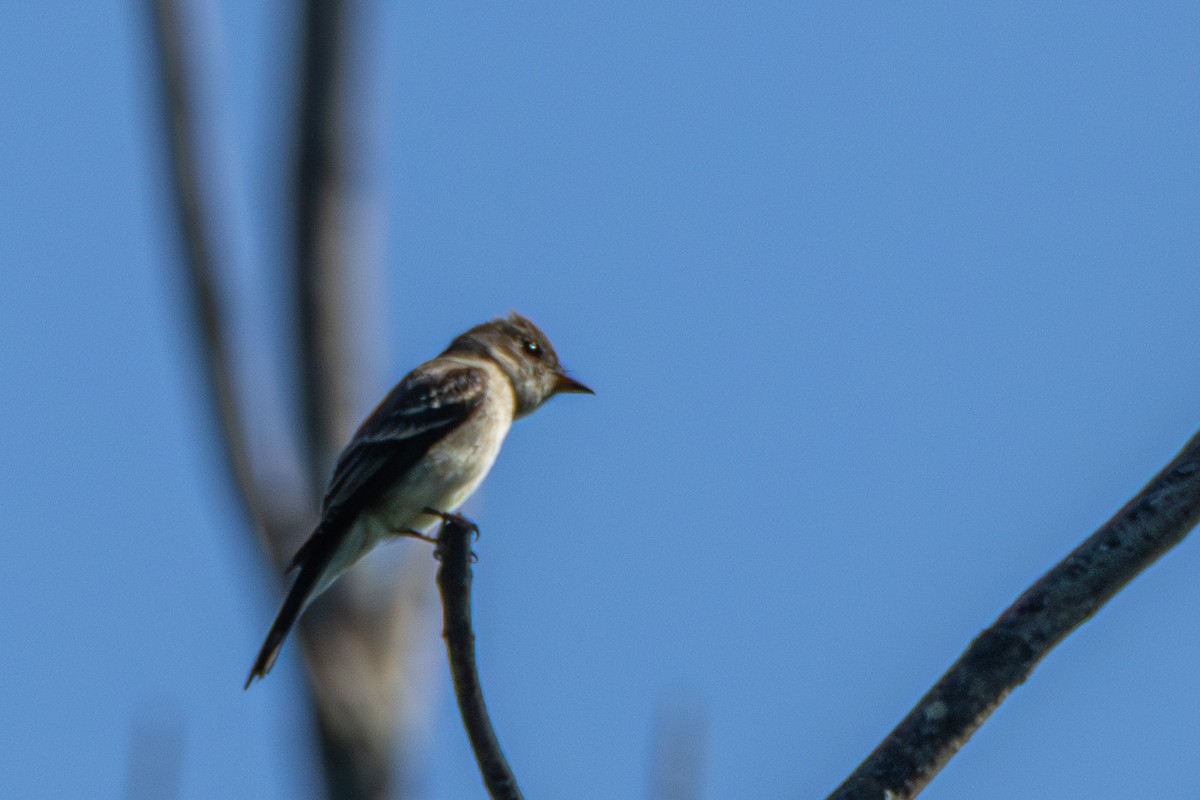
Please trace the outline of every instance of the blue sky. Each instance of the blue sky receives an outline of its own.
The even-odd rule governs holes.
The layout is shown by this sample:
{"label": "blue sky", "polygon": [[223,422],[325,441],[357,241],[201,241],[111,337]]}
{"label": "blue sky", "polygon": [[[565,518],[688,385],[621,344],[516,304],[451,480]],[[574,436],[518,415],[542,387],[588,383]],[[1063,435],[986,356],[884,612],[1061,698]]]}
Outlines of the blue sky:
{"label": "blue sky", "polygon": [[[372,397],[467,326],[515,308],[537,321],[596,398],[563,397],[517,427],[470,512],[482,527],[475,595],[481,669],[499,733],[529,797],[645,797],[655,718],[678,702],[705,718],[704,797],[820,798],[853,768],[980,631],[1027,585],[1118,508],[1199,428],[1200,8],[1191,3],[809,4],[751,3],[369,4],[361,51],[370,159],[362,224],[386,266],[368,309],[381,368]],[[132,3],[7,4],[0,13],[0,451],[7,551],[0,563],[0,796],[122,797],[139,734],[180,744],[180,797],[312,797],[312,753],[292,648],[266,683],[245,694],[240,686],[277,600],[240,532],[221,471],[183,297],[144,21]],[[923,797],[1187,797],[1194,794],[1200,552],[1186,540],[1049,657],[930,786]],[[258,342],[278,255],[293,23],[286,3],[224,3],[201,12],[221,170],[245,334]],[[418,784],[429,799],[483,796],[439,659],[428,666],[431,722]],[[247,358],[271,368],[282,360],[269,339]]]}

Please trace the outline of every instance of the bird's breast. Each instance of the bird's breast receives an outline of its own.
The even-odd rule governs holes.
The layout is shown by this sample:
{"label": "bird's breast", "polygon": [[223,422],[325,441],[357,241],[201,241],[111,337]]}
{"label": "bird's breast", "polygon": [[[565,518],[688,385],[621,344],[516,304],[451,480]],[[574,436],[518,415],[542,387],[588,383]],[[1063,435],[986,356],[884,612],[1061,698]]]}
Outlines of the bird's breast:
{"label": "bird's breast", "polygon": [[511,427],[513,402],[511,389],[506,378],[489,380],[487,399],[470,417],[433,445],[423,458],[383,498],[378,516],[393,531],[404,529],[428,531],[440,520],[422,512],[426,507],[446,512],[457,510],[476,490],[486,477],[497,457],[504,439]]}

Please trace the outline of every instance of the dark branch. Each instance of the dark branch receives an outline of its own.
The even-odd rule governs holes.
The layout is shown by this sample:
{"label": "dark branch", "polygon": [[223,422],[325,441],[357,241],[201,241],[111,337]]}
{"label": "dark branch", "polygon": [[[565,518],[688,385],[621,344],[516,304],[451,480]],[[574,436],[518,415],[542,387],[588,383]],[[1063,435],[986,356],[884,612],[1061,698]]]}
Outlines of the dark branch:
{"label": "dark branch", "polygon": [[[338,86],[345,83],[346,3],[312,0],[304,28],[300,150],[297,184],[299,306],[297,325],[304,343],[299,347],[306,423],[307,468],[289,471],[306,475],[310,493],[264,484],[253,468],[247,434],[248,417],[237,393],[231,338],[218,279],[220,273],[212,199],[205,203],[205,168],[199,148],[192,82],[195,68],[185,47],[190,41],[178,0],[152,0],[149,7],[162,87],[174,193],[185,250],[185,259],[220,435],[238,500],[277,566],[287,563],[315,506],[311,493],[319,490],[338,437],[344,436],[353,410],[345,400],[352,388],[362,384],[349,335],[354,320],[347,306],[343,186],[340,167],[349,148],[336,121],[345,114]],[[410,656],[408,639],[419,607],[410,593],[376,591],[358,576],[346,576],[312,608],[300,624],[330,797],[382,799],[391,796],[403,775],[404,760],[398,757],[399,720],[411,721],[400,678]],[[265,454],[255,463],[276,465],[295,457],[292,453]]]}
{"label": "dark branch", "polygon": [[314,493],[320,495],[335,453],[348,436],[356,412],[352,400],[354,349],[351,339],[347,233],[348,219],[347,199],[348,165],[352,143],[348,135],[347,80],[349,10],[347,0],[310,0],[305,4],[294,182],[295,270],[300,379],[304,433]]}
{"label": "dark branch", "polygon": [[1068,634],[1087,619],[1137,575],[1184,538],[1200,519],[1200,436],[1195,434],[1176,458],[1108,522],[1032,586],[985,631],[975,639],[960,658],[897,727],[828,799],[833,800],[899,800],[917,795],[1015,687],[1025,681],[1039,661]]}
{"label": "dark branch", "polygon": [[201,339],[217,421],[234,492],[254,529],[268,540],[274,539],[277,516],[264,507],[265,494],[259,490],[252,468],[243,415],[237,395],[223,303],[216,276],[219,272],[213,244],[215,226],[208,212],[200,177],[202,173],[197,146],[197,123],[193,111],[192,77],[194,72],[181,23],[181,11],[175,0],[153,0],[149,5],[155,35],[152,37],[159,62],[165,126],[168,134],[172,187],[178,221],[185,246],[184,258]]}
{"label": "dark branch", "polygon": [[498,742],[483,697],[475,660],[475,638],[471,623],[470,595],[472,579],[470,541],[477,528],[459,514],[445,515],[438,539],[438,553],[441,560],[437,581],[442,597],[444,620],[443,635],[446,641],[450,667],[460,712],[485,785],[493,800],[520,800],[523,796]]}
{"label": "dark branch", "polygon": [[[363,386],[362,355],[353,334],[362,323],[362,309],[354,309],[353,278],[365,265],[348,263],[352,252],[349,166],[358,146],[349,102],[354,6],[349,0],[306,0],[300,32],[300,75],[293,174],[294,297],[303,444],[312,494],[320,495],[338,449],[349,437],[361,408],[354,396]],[[300,625],[308,672],[317,707],[321,748],[331,798],[384,798],[392,795],[401,779],[404,762],[398,755],[402,677],[409,653],[406,638],[413,622],[412,597],[391,587],[383,593],[362,573],[344,576],[307,612]]]}

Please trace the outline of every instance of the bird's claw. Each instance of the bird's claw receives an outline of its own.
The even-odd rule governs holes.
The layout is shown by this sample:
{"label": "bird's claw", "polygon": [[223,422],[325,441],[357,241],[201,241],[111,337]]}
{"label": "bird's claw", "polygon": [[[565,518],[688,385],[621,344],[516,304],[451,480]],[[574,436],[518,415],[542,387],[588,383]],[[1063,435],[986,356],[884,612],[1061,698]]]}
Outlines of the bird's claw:
{"label": "bird's claw", "polygon": [[456,512],[445,512],[429,507],[425,507],[423,513],[440,518],[444,525],[453,523],[467,528],[471,531],[472,537],[472,541],[477,541],[480,537],[480,529],[476,523],[462,515]]}
{"label": "bird's claw", "polygon": [[[467,528],[471,533],[472,541],[478,541],[480,534],[480,529],[476,523],[462,515],[454,512],[445,512],[429,507],[423,509],[423,513],[440,518],[443,524],[443,529],[446,525],[453,524]],[[443,555],[438,537],[430,537],[422,535],[419,537],[435,544],[434,557],[437,561],[442,561]],[[469,559],[471,564],[478,563],[478,556],[473,551],[469,551]]]}

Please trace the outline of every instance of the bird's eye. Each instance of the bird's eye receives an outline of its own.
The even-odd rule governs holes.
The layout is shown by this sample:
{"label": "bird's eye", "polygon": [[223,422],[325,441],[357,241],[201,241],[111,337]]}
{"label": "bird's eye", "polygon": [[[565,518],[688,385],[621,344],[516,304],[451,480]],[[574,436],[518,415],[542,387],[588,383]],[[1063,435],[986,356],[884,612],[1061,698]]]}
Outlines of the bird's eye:
{"label": "bird's eye", "polygon": [[543,354],[542,348],[541,348],[539,343],[535,340],[524,340],[523,345],[526,352],[537,358],[541,358]]}

